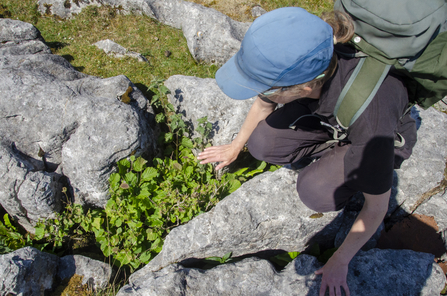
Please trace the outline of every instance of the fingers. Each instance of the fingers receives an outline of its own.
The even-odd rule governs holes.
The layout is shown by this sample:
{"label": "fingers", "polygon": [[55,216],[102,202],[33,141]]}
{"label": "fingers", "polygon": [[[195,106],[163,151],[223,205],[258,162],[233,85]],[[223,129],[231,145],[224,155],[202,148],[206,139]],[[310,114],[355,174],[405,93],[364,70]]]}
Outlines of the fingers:
{"label": "fingers", "polygon": [[320,287],[319,296],[325,296],[326,288],[327,290],[327,285],[322,283]]}
{"label": "fingers", "polygon": [[346,282],[342,285],[342,286],[345,292],[345,294],[346,296],[350,296],[350,293],[349,288]]}
{"label": "fingers", "polygon": [[200,160],[200,164],[204,164],[214,162],[220,162],[220,164],[214,169],[219,170],[233,162],[237,157],[239,151],[237,151],[230,145],[223,145],[221,146],[214,146],[206,148],[202,152],[198,154],[197,159]]}

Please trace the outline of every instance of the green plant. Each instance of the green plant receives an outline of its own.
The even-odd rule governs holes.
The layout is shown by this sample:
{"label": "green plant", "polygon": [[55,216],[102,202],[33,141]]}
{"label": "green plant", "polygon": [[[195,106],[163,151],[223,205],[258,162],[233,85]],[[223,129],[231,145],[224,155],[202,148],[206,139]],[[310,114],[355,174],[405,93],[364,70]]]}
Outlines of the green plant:
{"label": "green plant", "polygon": [[222,257],[218,257],[214,256],[212,257],[208,257],[204,260],[214,262],[217,264],[224,264],[232,261],[231,255],[232,257],[232,252],[228,252]]}
{"label": "green plant", "polygon": [[270,258],[269,259],[269,260],[277,265],[282,268],[284,267],[295,259],[300,253],[301,252],[285,252],[287,253],[282,253],[277,255]]}
{"label": "green plant", "polygon": [[[82,236],[86,234],[84,227],[87,220],[83,207],[79,204],[73,204],[69,203],[66,207],[64,212],[56,214],[56,217],[52,219],[41,220],[36,224],[35,231],[35,241],[44,240],[51,243],[53,252],[62,247],[64,243],[68,242],[75,237]],[[67,189],[64,187],[62,191],[65,193]]]}
{"label": "green plant", "polygon": [[9,218],[8,213],[3,216],[4,223],[0,222],[0,254],[4,254],[15,250],[23,247],[30,244],[30,239],[28,233],[25,237],[19,232],[15,226],[13,226]]}

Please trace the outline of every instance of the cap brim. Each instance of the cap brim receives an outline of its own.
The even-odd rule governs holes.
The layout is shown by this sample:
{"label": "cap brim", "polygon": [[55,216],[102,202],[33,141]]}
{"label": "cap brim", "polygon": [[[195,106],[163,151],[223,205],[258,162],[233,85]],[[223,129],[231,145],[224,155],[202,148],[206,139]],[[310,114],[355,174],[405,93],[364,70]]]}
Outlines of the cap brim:
{"label": "cap brim", "polygon": [[243,100],[248,99],[254,97],[267,90],[271,88],[271,86],[266,85],[248,77],[245,73],[242,72],[237,64],[237,57],[238,53],[231,58],[217,71],[215,76],[217,84],[224,93],[228,96],[234,99],[239,100]]}

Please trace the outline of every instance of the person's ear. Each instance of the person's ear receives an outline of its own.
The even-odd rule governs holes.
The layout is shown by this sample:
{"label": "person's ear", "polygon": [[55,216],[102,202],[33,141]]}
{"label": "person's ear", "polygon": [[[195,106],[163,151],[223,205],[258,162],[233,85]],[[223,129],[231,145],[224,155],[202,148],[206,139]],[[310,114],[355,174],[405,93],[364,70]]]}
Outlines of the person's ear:
{"label": "person's ear", "polygon": [[313,91],[313,89],[307,86],[306,86],[301,89],[301,93],[302,97],[308,97]]}

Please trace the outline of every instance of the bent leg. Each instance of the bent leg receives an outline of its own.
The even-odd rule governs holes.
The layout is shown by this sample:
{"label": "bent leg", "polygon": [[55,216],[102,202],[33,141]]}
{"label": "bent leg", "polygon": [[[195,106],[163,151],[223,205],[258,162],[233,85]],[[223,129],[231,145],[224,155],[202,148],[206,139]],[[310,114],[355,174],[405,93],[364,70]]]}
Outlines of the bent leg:
{"label": "bent leg", "polygon": [[302,170],[298,175],[297,186],[297,190],[300,198],[307,207],[318,212],[323,212],[336,211],[342,209],[353,195],[357,192],[346,186],[344,178],[344,157],[350,145],[341,146],[337,145],[323,155],[320,159]]}

